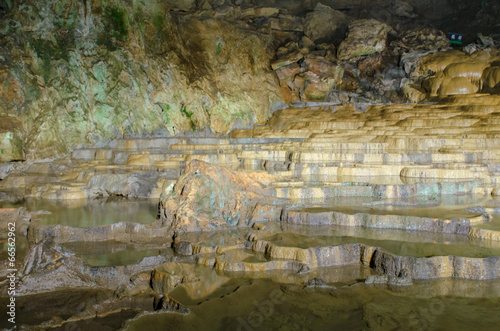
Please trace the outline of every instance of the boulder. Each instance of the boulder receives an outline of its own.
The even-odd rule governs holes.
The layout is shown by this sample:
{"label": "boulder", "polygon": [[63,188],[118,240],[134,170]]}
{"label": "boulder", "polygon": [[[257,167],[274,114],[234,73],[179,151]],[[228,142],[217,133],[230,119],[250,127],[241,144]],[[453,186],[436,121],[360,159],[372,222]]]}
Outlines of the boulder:
{"label": "boulder", "polygon": [[338,49],[337,56],[338,60],[357,60],[360,56],[383,52],[386,48],[386,41],[388,32],[392,31],[391,27],[386,24],[373,19],[365,19],[352,22],[349,26],[349,31],[348,36],[340,45]]}
{"label": "boulder", "polygon": [[[329,50],[318,50],[310,52],[308,49],[314,47],[310,39],[306,37],[301,40],[301,45],[304,51],[297,51],[283,56],[272,64],[272,68],[275,69],[282,91],[282,96],[285,101],[291,103],[299,100],[304,101],[322,101],[326,99],[330,91],[342,82],[343,71],[343,67],[337,65],[333,62],[329,60],[330,56]],[[282,52],[286,49],[295,49],[296,43],[292,43],[282,48]],[[302,53],[306,53],[305,57]]]}
{"label": "boulder", "polygon": [[304,32],[306,36],[316,42],[330,41],[330,42],[342,39],[347,29],[348,17],[342,12],[335,10],[328,6],[318,3],[313,11],[307,14],[304,23]]}
{"label": "boulder", "polygon": [[290,103],[297,101],[299,98],[299,89],[295,86],[294,82],[295,78],[300,72],[300,67],[296,62],[287,66],[280,67],[276,71],[282,92],[282,96],[285,102]]}
{"label": "boulder", "polygon": [[253,212],[257,203],[273,203],[274,199],[265,194],[266,187],[275,181],[278,177],[266,173],[252,172],[238,172],[197,160],[193,160],[187,166],[184,173],[176,183],[171,192],[161,195],[159,209],[159,216],[163,226],[177,232],[200,231],[208,231],[227,228],[234,226],[248,226]]}
{"label": "boulder", "polygon": [[280,86],[290,86],[289,82],[293,82],[293,81],[295,77],[300,71],[300,66],[296,63],[292,63],[292,64],[280,67],[280,68],[276,70],[276,73],[278,77],[280,84]]}
{"label": "boulder", "polygon": [[286,55],[271,64],[272,70],[276,70],[284,66],[287,66],[293,63],[297,62],[303,58],[303,55],[299,52],[295,52]]}
{"label": "boulder", "polygon": [[343,68],[334,64],[334,63],[322,57],[311,55],[307,55],[302,65],[303,74],[301,74],[305,81],[304,89],[301,98],[304,101],[321,101],[325,99],[330,91],[338,84],[340,83],[343,75]]}
{"label": "boulder", "polygon": [[485,36],[480,33],[479,33],[477,37],[478,37],[478,41],[485,47],[494,47],[495,45],[493,38],[490,36]]}

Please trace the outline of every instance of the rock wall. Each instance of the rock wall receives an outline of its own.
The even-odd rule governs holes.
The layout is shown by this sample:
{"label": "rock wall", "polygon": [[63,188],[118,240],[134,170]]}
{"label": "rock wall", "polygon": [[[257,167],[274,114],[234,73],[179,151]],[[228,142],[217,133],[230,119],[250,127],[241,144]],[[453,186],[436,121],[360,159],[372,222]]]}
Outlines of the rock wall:
{"label": "rock wall", "polygon": [[[174,9],[185,10],[183,3],[150,0],[144,1],[38,1],[13,1],[6,9],[0,22],[0,114],[2,121],[0,136],[2,146],[19,146],[2,152],[2,161],[29,158],[45,158],[64,154],[71,147],[78,144],[89,144],[120,135],[131,135],[161,132],[174,135],[186,131],[198,130],[208,127],[215,133],[228,133],[237,121],[245,124],[264,123],[268,118],[273,104],[279,100],[279,89],[274,75],[269,68],[271,39],[235,21],[214,18],[213,13],[194,15],[169,10]],[[22,126],[4,125],[4,118],[9,118],[9,122],[21,122]],[[2,142],[15,139],[16,144]]]}

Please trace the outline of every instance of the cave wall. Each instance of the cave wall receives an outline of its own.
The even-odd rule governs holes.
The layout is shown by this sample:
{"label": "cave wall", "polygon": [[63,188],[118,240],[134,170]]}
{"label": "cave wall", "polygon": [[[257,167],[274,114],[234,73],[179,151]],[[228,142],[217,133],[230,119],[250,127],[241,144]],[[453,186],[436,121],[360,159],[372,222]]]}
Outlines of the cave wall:
{"label": "cave wall", "polygon": [[121,135],[137,135],[151,133],[172,134],[209,128],[216,134],[228,133],[236,122],[243,124],[264,123],[268,118],[273,105],[280,100],[276,79],[269,67],[269,60],[273,56],[270,38],[226,20],[216,20],[209,16],[201,17],[170,11],[169,2],[149,0],[87,1],[33,1],[12,2],[0,22],[0,84],[3,88],[0,93],[0,115],[21,120],[22,125],[17,127],[20,139],[23,143],[22,154],[35,158],[51,157],[64,154],[71,147],[78,144],[90,144]]}

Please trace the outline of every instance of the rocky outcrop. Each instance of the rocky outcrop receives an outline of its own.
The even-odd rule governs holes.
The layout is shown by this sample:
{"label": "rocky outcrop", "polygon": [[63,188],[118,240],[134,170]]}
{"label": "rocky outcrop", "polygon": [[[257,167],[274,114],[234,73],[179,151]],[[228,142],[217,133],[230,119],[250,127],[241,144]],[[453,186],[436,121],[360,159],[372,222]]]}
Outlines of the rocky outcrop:
{"label": "rocky outcrop", "polygon": [[450,45],[448,38],[444,33],[445,32],[435,29],[426,28],[422,29],[418,29],[406,31],[396,40],[390,43],[390,45],[394,52],[399,54],[411,51],[440,51],[448,49]]}
{"label": "rocky outcrop", "polygon": [[36,243],[46,241],[57,244],[69,242],[84,241],[92,242],[93,241],[99,241],[114,240],[124,242],[140,242],[144,243],[151,242],[161,242],[169,245],[172,241],[173,232],[168,228],[155,223],[147,225],[138,223],[121,222],[103,226],[81,228],[62,225],[41,225],[36,223],[30,224],[28,232],[28,238],[32,243]]}
{"label": "rocky outcrop", "polygon": [[331,92],[337,88],[342,81],[342,77],[344,72],[343,68],[335,63],[334,47],[326,48],[320,45],[316,45],[307,38],[303,38],[299,43],[291,42],[280,49],[278,54],[282,54],[277,60],[272,63],[272,67],[276,72],[280,85],[283,97],[287,102],[304,101],[304,102],[325,101]]}
{"label": "rocky outcrop", "polygon": [[[23,129],[22,124],[19,119],[13,116],[1,116],[0,112],[0,162],[13,161],[20,160],[24,160],[25,156],[23,146]],[[0,85],[9,85],[8,81],[3,84],[0,81]],[[0,94],[2,93],[0,90]],[[0,174],[0,178],[2,177]]]}
{"label": "rocky outcrop", "polygon": [[89,266],[82,258],[77,256],[71,251],[47,241],[33,245],[23,262],[23,266],[17,274],[18,283],[16,289],[17,295],[24,295],[40,293],[72,288],[96,288],[116,290],[120,288],[133,290],[141,284],[146,286],[151,278],[143,273],[151,270],[157,265],[169,261],[163,255],[144,259],[139,263],[126,266],[108,266],[98,267]]}
{"label": "rocky outcrop", "polygon": [[358,20],[349,24],[349,30],[347,38],[343,40],[338,49],[337,56],[339,60],[353,61],[359,59],[360,56],[369,55],[376,53],[382,53],[386,48],[387,34],[392,30],[391,27],[386,24],[373,19],[369,19],[367,20]]}
{"label": "rocky outcrop", "polygon": [[274,201],[271,197],[265,195],[265,188],[278,178],[267,173],[237,172],[200,161],[194,160],[187,165],[184,173],[176,183],[171,192],[162,195],[160,199],[160,219],[163,226],[175,231],[207,231],[221,229],[232,226],[242,226],[249,225],[255,207],[258,203]]}

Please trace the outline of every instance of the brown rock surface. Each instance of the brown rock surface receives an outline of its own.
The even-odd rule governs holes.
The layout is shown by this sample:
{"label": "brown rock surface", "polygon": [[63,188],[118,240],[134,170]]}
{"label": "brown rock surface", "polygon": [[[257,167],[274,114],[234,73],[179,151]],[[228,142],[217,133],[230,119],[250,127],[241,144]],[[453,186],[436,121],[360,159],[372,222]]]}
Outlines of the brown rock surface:
{"label": "brown rock surface", "polygon": [[184,174],[180,178],[171,192],[161,197],[160,206],[160,218],[163,225],[174,231],[207,231],[221,229],[230,226],[243,226],[248,225],[253,211],[257,203],[273,200],[264,194],[266,186],[275,181],[277,177],[266,173],[248,172],[240,172],[234,171],[200,161],[195,160],[187,165]]}
{"label": "brown rock surface", "polygon": [[[232,10],[232,17],[220,17],[194,12],[196,1],[153,1],[147,4],[139,2],[132,5],[124,1],[102,2],[50,1],[46,4],[31,0],[9,11],[9,17],[1,22],[2,36],[0,41],[3,51],[0,62],[0,126],[4,121],[3,116],[9,115],[17,119],[25,130],[22,135],[16,131],[0,129],[0,161],[24,159],[23,150],[32,158],[44,158],[64,155],[71,147],[81,144],[91,144],[117,136],[159,133],[171,135],[207,128],[217,134],[227,134],[238,121],[245,124],[264,123],[269,118],[272,105],[280,101],[280,91],[269,65],[273,49],[271,38],[259,35],[256,29],[239,20],[236,10]],[[15,150],[11,145],[23,147]]]}
{"label": "brown rock surface", "polygon": [[320,43],[326,41],[333,42],[342,39],[347,29],[348,18],[347,15],[328,6],[318,3],[312,12],[308,13],[306,16],[304,24],[304,31],[305,35],[315,42],[319,42]]}
{"label": "brown rock surface", "polygon": [[369,19],[367,20],[358,20],[349,24],[349,32],[347,38],[339,45],[337,56],[339,60],[355,60],[361,56],[384,52],[386,46],[387,33],[391,31],[391,27],[386,24],[373,19]]}
{"label": "brown rock surface", "polygon": [[329,93],[341,84],[344,72],[342,67],[329,60],[326,51],[320,52],[321,56],[313,53],[304,56],[299,52],[295,52],[284,56],[278,60],[273,64],[281,86],[284,100],[291,102],[299,100],[304,101],[322,101],[326,100]]}
{"label": "brown rock surface", "polygon": [[446,50],[450,45],[448,38],[442,31],[435,29],[426,28],[406,31],[396,40],[390,43],[390,45],[396,53],[401,53],[409,51],[425,51]]}

